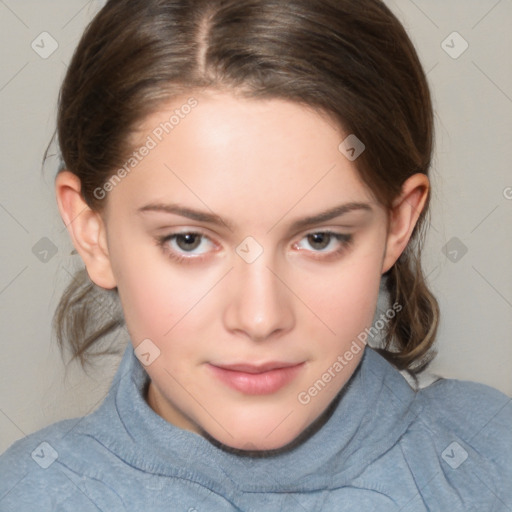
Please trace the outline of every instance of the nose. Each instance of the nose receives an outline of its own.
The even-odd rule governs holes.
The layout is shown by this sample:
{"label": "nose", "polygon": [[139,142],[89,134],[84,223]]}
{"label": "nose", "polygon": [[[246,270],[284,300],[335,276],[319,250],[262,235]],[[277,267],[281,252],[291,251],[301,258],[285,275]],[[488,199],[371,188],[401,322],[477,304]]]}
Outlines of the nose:
{"label": "nose", "polygon": [[240,334],[254,341],[264,341],[268,339],[278,337],[291,330],[295,323],[295,318],[291,293],[280,279],[276,270],[270,270],[266,257],[262,256],[251,264],[239,259],[231,276],[229,298],[224,314],[224,323],[227,330],[233,333]]}

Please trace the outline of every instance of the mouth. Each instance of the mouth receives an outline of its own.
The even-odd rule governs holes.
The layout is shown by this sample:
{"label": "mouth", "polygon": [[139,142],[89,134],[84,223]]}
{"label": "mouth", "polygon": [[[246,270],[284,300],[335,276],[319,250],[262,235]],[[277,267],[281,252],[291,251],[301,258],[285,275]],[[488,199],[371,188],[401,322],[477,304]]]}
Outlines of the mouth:
{"label": "mouth", "polygon": [[231,388],[248,395],[262,395],[275,393],[291,382],[298,374],[304,366],[305,362],[299,363],[272,362],[260,365],[241,364],[229,365],[215,365],[211,363],[207,365],[217,379]]}

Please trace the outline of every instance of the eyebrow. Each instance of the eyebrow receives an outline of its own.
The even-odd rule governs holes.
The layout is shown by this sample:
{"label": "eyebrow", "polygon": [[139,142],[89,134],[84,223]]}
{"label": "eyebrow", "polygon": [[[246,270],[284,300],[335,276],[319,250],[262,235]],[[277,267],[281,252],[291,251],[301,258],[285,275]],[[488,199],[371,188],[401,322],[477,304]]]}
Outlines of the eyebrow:
{"label": "eyebrow", "polygon": [[351,202],[334,207],[318,214],[300,219],[291,224],[291,228],[294,232],[296,230],[298,231],[317,224],[323,223],[341,216],[353,211],[363,211],[371,213],[374,209],[368,203],[356,202]]}
{"label": "eyebrow", "polygon": [[174,204],[153,203],[144,206],[138,209],[136,213],[159,212],[182,216],[196,221],[220,225],[222,224],[226,226],[230,229],[233,227],[231,223],[225,221],[219,216],[213,213],[210,213],[189,208]]}
{"label": "eyebrow", "polygon": [[[218,225],[223,225],[228,227],[228,229],[233,230],[234,226],[230,221],[226,221],[216,214],[189,208],[176,204],[151,203],[138,209],[137,213],[141,214],[149,212],[158,212],[176,215],[188,218],[192,220]],[[297,220],[291,224],[290,229],[294,231],[303,229],[337,218],[350,212],[360,210],[360,211],[373,212],[373,208],[368,203],[356,202],[352,202],[333,207],[320,213]]]}

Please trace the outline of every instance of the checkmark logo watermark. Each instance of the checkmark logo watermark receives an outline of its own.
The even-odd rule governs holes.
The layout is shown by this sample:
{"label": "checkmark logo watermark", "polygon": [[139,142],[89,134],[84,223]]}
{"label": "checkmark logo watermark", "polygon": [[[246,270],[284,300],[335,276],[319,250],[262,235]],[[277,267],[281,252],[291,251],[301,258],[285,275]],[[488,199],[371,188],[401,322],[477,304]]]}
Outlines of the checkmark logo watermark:
{"label": "checkmark logo watermark", "polygon": [[464,38],[461,34],[455,31],[450,34],[441,44],[442,49],[454,60],[458,59],[469,47],[469,44]]}
{"label": "checkmark logo watermark", "polygon": [[43,442],[32,452],[31,457],[41,468],[46,469],[50,467],[55,461],[58,457],[58,452],[47,442]]}
{"label": "checkmark logo watermark", "polygon": [[150,366],[161,354],[160,349],[149,339],[145,339],[135,348],[134,352],[136,356],[142,364],[146,367]]}
{"label": "checkmark logo watermark", "polygon": [[468,248],[458,237],[453,237],[443,246],[442,251],[445,256],[449,260],[453,263],[457,263],[468,253]]}
{"label": "checkmark logo watermark", "polygon": [[366,147],[364,143],[355,135],[351,134],[345,139],[341,143],[338,148],[341,153],[350,161],[354,161],[365,151]]}
{"label": "checkmark logo watermark", "polygon": [[454,469],[456,469],[462,465],[464,461],[468,458],[468,453],[460,444],[456,442],[452,442],[442,453],[442,458],[448,465]]}
{"label": "checkmark logo watermark", "polygon": [[253,237],[249,236],[242,241],[236,248],[236,252],[246,263],[250,264],[257,260],[263,253],[263,248]]}
{"label": "checkmark logo watermark", "polygon": [[48,59],[59,47],[58,43],[52,35],[45,31],[40,34],[32,41],[31,46],[34,51],[43,59]]}
{"label": "checkmark logo watermark", "polygon": [[47,263],[58,253],[58,249],[56,245],[52,241],[46,237],[42,237],[32,248],[32,253],[43,263]]}

